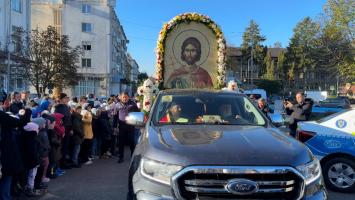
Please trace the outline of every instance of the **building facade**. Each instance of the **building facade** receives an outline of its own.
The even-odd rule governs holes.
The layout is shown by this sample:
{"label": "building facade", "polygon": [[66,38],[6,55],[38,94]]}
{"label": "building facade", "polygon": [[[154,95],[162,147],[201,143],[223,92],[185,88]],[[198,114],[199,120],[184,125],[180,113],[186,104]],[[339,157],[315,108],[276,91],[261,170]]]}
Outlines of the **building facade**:
{"label": "building facade", "polygon": [[25,31],[30,30],[30,22],[31,16],[30,1],[24,0],[1,0],[0,3],[0,70],[0,90],[3,89],[8,92],[17,91],[28,90],[28,84],[17,74],[21,74],[17,71],[22,70],[17,61],[19,59],[19,51],[22,51],[18,43],[20,39],[15,34],[16,30],[21,29]]}
{"label": "building facade", "polygon": [[128,42],[122,26],[117,17],[114,8],[117,1],[109,0],[80,0],[50,1],[38,1],[32,0],[32,28],[38,27],[44,29],[49,25],[55,26],[59,33],[69,36],[71,47],[81,46],[83,50],[80,60],[78,71],[81,78],[76,86],[66,88],[66,92],[71,96],[80,96],[92,93],[98,96],[108,96],[112,94],[118,94],[121,90],[121,82],[126,61],[127,47]]}

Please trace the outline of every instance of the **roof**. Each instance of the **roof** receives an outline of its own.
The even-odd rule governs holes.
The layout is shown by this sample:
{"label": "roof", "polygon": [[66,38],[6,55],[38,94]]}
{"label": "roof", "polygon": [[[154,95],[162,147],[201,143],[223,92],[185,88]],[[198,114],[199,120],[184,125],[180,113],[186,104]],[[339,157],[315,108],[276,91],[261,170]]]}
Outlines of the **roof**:
{"label": "roof", "polygon": [[199,94],[203,93],[218,94],[231,94],[243,95],[232,91],[224,90],[205,89],[204,89],[168,89],[160,91],[162,92],[160,93],[164,94]]}

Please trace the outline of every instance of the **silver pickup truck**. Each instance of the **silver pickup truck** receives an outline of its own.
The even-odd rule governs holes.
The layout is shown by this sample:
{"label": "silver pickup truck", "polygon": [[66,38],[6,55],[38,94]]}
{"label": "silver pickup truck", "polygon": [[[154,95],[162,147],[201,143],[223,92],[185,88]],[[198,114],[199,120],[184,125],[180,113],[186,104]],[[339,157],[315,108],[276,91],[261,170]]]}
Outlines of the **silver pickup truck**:
{"label": "silver pickup truck", "polygon": [[143,113],[130,113],[127,118],[128,123],[145,127],[132,157],[129,171],[128,192],[127,199],[149,200],[182,199],[190,200],[195,199],[290,199],[322,200],[327,198],[319,162],[303,144],[279,131],[269,121],[253,104],[245,95],[224,91],[202,90],[183,90],[165,90],[160,92],[152,108],[148,121],[143,123]]}

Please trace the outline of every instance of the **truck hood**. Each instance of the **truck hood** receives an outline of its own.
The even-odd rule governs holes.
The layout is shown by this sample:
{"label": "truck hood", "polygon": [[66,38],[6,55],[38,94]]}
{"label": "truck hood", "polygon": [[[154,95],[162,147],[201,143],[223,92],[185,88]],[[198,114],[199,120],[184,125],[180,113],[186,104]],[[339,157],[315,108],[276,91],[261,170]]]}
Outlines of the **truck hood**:
{"label": "truck hood", "polygon": [[156,160],[184,166],[193,165],[240,165],[249,166],[253,165],[268,166],[297,166],[311,161],[311,155],[307,148],[302,144],[294,139],[273,128],[267,128],[255,126],[236,126],[214,125],[177,125],[151,128],[148,129],[148,138],[149,145],[147,145],[146,157]]}

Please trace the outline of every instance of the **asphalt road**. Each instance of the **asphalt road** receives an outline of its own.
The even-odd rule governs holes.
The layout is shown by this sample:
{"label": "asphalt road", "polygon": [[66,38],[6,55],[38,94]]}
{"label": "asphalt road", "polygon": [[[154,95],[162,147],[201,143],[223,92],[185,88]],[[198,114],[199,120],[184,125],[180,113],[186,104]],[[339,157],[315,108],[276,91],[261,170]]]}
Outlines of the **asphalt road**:
{"label": "asphalt road", "polygon": [[[74,169],[68,170],[64,175],[53,180],[51,180],[47,194],[38,200],[56,200],[60,199],[67,200],[124,200],[126,195],[127,187],[128,167],[129,163],[127,159],[123,164],[118,164],[116,159],[100,159],[95,161],[93,165],[85,166],[79,169]],[[329,192],[329,199],[334,200],[351,200],[355,199],[355,194],[345,194]]]}

